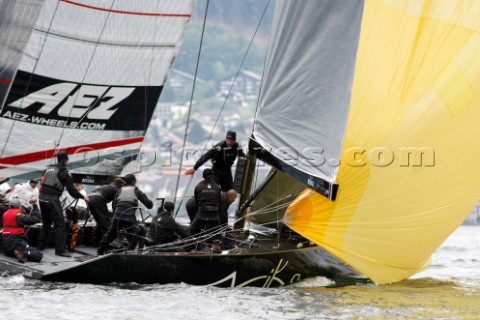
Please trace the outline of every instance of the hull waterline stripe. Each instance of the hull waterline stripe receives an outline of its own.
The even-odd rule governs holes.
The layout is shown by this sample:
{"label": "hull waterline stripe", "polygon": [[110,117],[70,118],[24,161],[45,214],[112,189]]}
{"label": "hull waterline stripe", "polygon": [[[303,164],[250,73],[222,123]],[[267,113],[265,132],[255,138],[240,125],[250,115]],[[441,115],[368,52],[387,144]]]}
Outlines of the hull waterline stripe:
{"label": "hull waterline stripe", "polygon": [[192,14],[179,14],[159,13],[137,12],[128,11],[116,10],[99,7],[87,5],[69,0],[59,0],[62,2],[82,7],[90,9],[108,12],[114,13],[125,14],[133,15],[148,16],[153,16],[174,17],[179,17],[190,18]]}
{"label": "hull waterline stripe", "polygon": [[5,79],[0,79],[0,83],[11,83],[12,81],[13,80]]}
{"label": "hull waterline stripe", "polygon": [[[144,137],[134,137],[136,138],[131,138],[119,140],[89,144],[64,148],[59,149],[65,151],[69,154],[78,154],[113,147],[143,142]],[[2,158],[0,160],[0,169],[7,168],[1,166],[1,164],[18,165],[48,159],[53,157],[55,152],[54,148],[49,150],[45,150],[8,157]]]}

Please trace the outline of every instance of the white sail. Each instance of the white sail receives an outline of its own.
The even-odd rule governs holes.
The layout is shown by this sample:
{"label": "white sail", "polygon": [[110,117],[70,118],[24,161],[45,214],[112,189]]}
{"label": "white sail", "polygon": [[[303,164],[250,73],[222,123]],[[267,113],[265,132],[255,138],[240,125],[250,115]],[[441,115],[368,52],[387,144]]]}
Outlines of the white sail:
{"label": "white sail", "polygon": [[300,181],[330,198],[334,198],[334,188],[348,115],[357,48],[363,9],[363,1],[342,0],[338,1],[302,1],[302,5],[295,5],[296,1],[279,0],[276,4],[276,8],[268,56],[265,69],[259,107],[254,129],[254,138],[264,149],[260,157],[266,153],[272,155],[269,162]]}
{"label": "white sail", "polygon": [[33,29],[44,0],[0,0],[0,93],[0,110],[5,99],[12,82],[21,59],[23,51]]}
{"label": "white sail", "polygon": [[119,174],[126,161],[136,157],[153,112],[183,38],[184,33],[196,1],[152,0],[49,0],[45,4],[26,48],[19,70],[0,117],[0,168],[0,175],[17,177],[39,173],[58,149],[66,150],[71,156],[70,161],[77,172],[104,175]]}

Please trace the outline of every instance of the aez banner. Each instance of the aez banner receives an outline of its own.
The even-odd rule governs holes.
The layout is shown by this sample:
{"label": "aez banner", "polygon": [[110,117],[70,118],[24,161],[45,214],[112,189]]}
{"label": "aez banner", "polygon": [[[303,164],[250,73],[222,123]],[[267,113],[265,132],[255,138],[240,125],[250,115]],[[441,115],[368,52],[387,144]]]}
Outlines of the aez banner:
{"label": "aez banner", "polygon": [[162,90],[162,86],[125,86],[103,85],[69,82],[28,73],[22,71],[18,71],[11,89],[0,115],[2,117],[44,126],[61,127],[85,130],[138,130],[145,131],[151,118]]}

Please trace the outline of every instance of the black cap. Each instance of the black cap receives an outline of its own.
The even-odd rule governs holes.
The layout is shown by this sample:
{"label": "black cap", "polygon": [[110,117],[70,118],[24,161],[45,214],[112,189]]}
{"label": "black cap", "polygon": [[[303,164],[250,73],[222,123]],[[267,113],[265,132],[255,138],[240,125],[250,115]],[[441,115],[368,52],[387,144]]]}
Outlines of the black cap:
{"label": "black cap", "polygon": [[175,206],[174,207],[174,203],[170,202],[165,202],[164,207],[165,210],[171,212],[169,211],[173,211]]}
{"label": "black cap", "polygon": [[236,132],[234,131],[229,130],[226,135],[226,139],[229,139],[236,140]]}
{"label": "black cap", "polygon": [[207,168],[203,170],[203,178],[205,179],[213,176],[213,170],[209,168]]}
{"label": "black cap", "polygon": [[57,158],[58,162],[62,162],[70,160],[69,159],[68,155],[65,151],[61,151],[57,154]]}
{"label": "black cap", "polygon": [[135,175],[131,174],[127,174],[123,179],[127,185],[131,185],[135,184],[136,180],[136,179]]}

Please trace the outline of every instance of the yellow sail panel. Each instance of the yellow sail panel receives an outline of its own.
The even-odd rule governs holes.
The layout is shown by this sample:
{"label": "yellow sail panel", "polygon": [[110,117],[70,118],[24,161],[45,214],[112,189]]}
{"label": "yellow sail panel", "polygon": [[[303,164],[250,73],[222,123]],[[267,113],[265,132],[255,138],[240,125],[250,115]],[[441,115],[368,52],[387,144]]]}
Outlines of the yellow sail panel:
{"label": "yellow sail panel", "polygon": [[289,208],[284,220],[287,225],[332,253],[378,283],[388,283],[402,280],[426,268],[432,254],[451,233],[461,224],[480,198],[480,47],[480,1],[448,1],[366,0],[365,5],[348,123],[337,180],[339,189],[336,202],[332,202],[314,192],[306,191]]}

